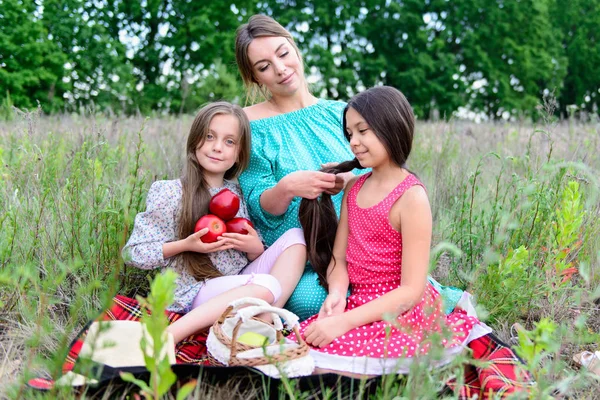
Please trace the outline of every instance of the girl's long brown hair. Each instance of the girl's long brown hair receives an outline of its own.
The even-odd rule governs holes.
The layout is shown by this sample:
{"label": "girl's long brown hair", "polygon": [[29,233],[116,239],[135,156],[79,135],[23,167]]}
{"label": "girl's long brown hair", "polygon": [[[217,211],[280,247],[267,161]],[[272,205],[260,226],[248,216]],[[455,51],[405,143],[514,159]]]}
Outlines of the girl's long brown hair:
{"label": "girl's long brown hair", "polygon": [[[182,194],[181,205],[178,220],[178,239],[184,239],[194,232],[195,224],[200,217],[208,213],[208,207],[211,197],[208,184],[204,177],[203,170],[196,158],[196,149],[204,144],[212,118],[220,114],[235,116],[239,122],[240,136],[238,144],[238,160],[225,174],[225,179],[231,179],[236,177],[248,166],[250,154],[250,129],[247,116],[239,106],[226,102],[216,102],[203,107],[198,113],[193,122],[188,136],[186,148],[186,161],[181,179],[182,185]],[[219,270],[215,268],[207,253],[185,252],[179,254],[183,267],[187,269],[194,278],[200,281],[205,279],[222,276]]]}
{"label": "girl's long brown hair", "polygon": [[[414,132],[415,119],[411,106],[403,94],[397,89],[387,86],[379,86],[367,90],[354,96],[348,103],[343,113],[343,133],[349,141],[346,122],[346,113],[349,108],[355,109],[364,119],[387,151],[389,157],[397,165],[406,169],[406,161],[411,151]],[[302,199],[299,210],[299,219],[304,232],[307,247],[308,259],[318,275],[320,284],[327,289],[327,267],[332,260],[335,268],[335,261],[333,257],[333,248],[338,222],[330,195],[323,193],[318,199]],[[350,171],[356,168],[363,169],[358,160],[354,159],[340,164],[335,167],[323,169],[323,172],[336,174]]]}
{"label": "girl's long brown hair", "polygon": [[[303,229],[305,240],[307,244],[307,257],[313,268],[317,273],[320,284],[327,289],[327,269],[333,255],[333,246],[337,229],[338,223],[337,215],[331,199],[331,195],[323,192],[319,198],[313,199],[302,199],[299,208],[299,220]],[[356,158],[350,161],[343,162],[334,167],[323,168],[321,172],[336,174],[350,171],[357,168],[362,170],[363,168]],[[335,259],[333,261],[335,265]]]}

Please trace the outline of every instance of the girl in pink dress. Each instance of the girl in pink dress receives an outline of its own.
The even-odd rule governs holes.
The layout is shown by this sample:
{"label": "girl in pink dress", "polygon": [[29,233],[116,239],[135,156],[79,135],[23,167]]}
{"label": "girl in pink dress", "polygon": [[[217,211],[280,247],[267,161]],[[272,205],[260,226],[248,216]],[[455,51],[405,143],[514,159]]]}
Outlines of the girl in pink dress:
{"label": "girl in pink dress", "polygon": [[[371,168],[372,172],[350,181],[344,194],[340,219],[335,232],[335,217],[331,220],[328,196],[323,195],[320,200],[304,200],[299,213],[303,222],[310,260],[329,293],[319,313],[302,323],[300,332],[314,350],[312,354],[319,369],[363,375],[377,375],[387,373],[406,373],[414,357],[428,353],[434,342],[443,346],[443,354],[435,361],[438,365],[448,362],[469,342],[490,332],[489,328],[479,322],[473,312],[466,312],[459,308],[449,315],[444,315],[440,295],[427,280],[432,229],[432,216],[426,191],[422,183],[404,167],[412,146],[414,126],[414,116],[409,103],[400,91],[391,87],[380,86],[365,91],[351,99],[344,111],[343,128],[356,159],[338,165],[328,172],[337,173],[358,168]],[[350,287],[351,295],[346,299],[345,295]]]}

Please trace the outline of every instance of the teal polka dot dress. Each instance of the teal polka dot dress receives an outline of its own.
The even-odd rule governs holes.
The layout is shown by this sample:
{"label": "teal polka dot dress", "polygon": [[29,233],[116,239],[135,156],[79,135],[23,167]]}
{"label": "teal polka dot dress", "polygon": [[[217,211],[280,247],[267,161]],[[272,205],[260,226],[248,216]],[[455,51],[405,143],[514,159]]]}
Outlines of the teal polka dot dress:
{"label": "teal polka dot dress", "polygon": [[[279,180],[290,173],[301,170],[320,170],[322,163],[347,161],[354,158],[348,142],[343,135],[342,126],[342,114],[346,103],[338,101],[321,100],[305,108],[284,114],[251,122],[252,146],[249,168],[240,176],[239,180],[253,222],[262,235],[267,245],[270,245],[286,231],[299,226],[298,213],[301,198],[294,198],[286,213],[280,216],[274,216],[263,210],[260,205],[260,195],[266,190],[276,185]],[[299,316],[303,320],[318,312],[327,294],[325,290],[318,283],[317,274],[308,265],[296,289],[285,307]],[[336,211],[339,215],[342,198],[342,193],[332,197]]]}

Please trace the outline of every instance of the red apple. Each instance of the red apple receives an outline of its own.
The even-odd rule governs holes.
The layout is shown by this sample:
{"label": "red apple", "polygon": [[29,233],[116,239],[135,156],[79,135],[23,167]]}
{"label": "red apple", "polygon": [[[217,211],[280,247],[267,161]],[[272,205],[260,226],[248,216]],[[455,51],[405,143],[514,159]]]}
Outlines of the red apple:
{"label": "red apple", "polygon": [[253,224],[248,219],[240,217],[236,217],[226,222],[226,224],[227,232],[234,233],[244,234],[248,234],[248,230],[245,227],[245,223],[247,223],[253,228],[254,228]]}
{"label": "red apple", "polygon": [[215,195],[212,198],[209,204],[209,209],[211,213],[219,217],[225,221],[227,221],[235,217],[239,209],[240,203],[239,197],[228,189],[223,189]]}
{"label": "red apple", "polygon": [[217,238],[227,231],[226,224],[218,217],[214,215],[209,214],[200,218],[197,222],[195,226],[194,233],[205,228],[209,228],[208,232],[201,237],[202,242],[207,243],[212,243],[217,241]]}

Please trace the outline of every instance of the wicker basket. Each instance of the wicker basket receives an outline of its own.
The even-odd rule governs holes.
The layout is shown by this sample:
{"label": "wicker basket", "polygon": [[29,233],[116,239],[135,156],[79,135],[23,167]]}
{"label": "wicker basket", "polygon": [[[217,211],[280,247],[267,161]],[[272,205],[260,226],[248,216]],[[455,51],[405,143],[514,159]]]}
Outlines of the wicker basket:
{"label": "wicker basket", "polygon": [[[210,329],[207,344],[210,361],[216,365],[254,367],[271,376],[279,377],[282,373],[289,377],[307,375],[311,374],[314,368],[314,362],[309,354],[309,347],[302,338],[298,330],[298,317],[289,311],[274,307],[262,300],[253,298],[242,298],[230,304],[226,310]],[[238,342],[237,338],[248,331],[258,333],[266,337],[266,343],[261,346],[253,346]],[[284,337],[283,332],[284,326],[282,318],[286,327],[294,332],[296,341],[292,341]],[[271,313],[273,322],[269,323],[255,316],[264,313]]]}

